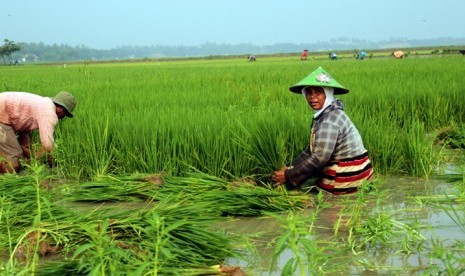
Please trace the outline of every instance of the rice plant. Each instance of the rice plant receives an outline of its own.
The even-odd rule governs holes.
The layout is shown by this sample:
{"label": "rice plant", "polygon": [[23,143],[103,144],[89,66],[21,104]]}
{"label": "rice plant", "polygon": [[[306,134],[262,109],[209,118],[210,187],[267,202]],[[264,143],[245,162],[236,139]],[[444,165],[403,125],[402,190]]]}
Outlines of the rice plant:
{"label": "rice plant", "polygon": [[[68,90],[73,92],[79,100],[75,118],[63,122],[57,131],[59,150],[56,156],[63,174],[67,176],[90,178],[106,174],[150,173],[163,171],[169,174],[181,175],[191,167],[221,177],[231,174],[238,176],[254,174],[266,176],[273,169],[288,162],[306,146],[312,113],[302,98],[287,91],[289,86],[310,72],[311,68],[298,63],[281,59],[272,59],[253,66],[237,60],[220,62],[198,61],[167,62],[157,66],[152,63],[71,65],[66,68],[58,68],[51,66],[26,66],[20,69],[21,74],[17,74],[6,67],[2,68],[0,80],[12,90],[30,91],[45,95],[57,90]],[[463,100],[461,89],[465,83],[460,77],[463,72],[460,60],[453,57],[413,59],[400,63],[393,60],[374,60],[362,64],[347,60],[330,63],[326,61],[308,63],[309,67],[322,65],[352,92],[340,97],[346,105],[346,110],[360,131],[378,172],[385,173],[405,173],[417,176],[429,176],[435,155],[431,155],[431,140],[422,136],[449,127],[462,125],[465,119],[462,110]],[[436,84],[448,82],[448,89],[435,90]],[[38,77],[42,78],[40,83],[33,81]]]}

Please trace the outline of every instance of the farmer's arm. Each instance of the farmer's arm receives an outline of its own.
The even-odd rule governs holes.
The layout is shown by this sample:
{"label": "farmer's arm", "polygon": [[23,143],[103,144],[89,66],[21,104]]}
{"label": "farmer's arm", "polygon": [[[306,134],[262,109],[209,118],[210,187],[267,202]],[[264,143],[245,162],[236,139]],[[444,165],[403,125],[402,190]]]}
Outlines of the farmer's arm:
{"label": "farmer's arm", "polygon": [[41,144],[42,148],[35,152],[35,158],[42,158],[44,155],[49,154],[53,151],[55,146],[54,141],[54,129],[58,120],[52,116],[43,116],[38,118],[39,134]]}
{"label": "farmer's arm", "polygon": [[291,167],[285,170],[286,186],[289,188],[295,188],[311,177],[319,173],[329,161],[334,151],[340,128],[333,124],[324,123],[316,129],[313,143],[313,151],[305,159],[299,160]]}

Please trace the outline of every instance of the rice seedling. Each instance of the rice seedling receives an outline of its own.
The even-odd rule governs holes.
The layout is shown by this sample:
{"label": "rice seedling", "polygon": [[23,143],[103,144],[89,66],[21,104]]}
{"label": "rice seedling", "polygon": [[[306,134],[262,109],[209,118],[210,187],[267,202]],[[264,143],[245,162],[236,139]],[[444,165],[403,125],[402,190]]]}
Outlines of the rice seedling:
{"label": "rice seedling", "polygon": [[433,146],[433,139],[428,139],[424,127],[420,124],[416,123],[412,123],[410,129],[407,133],[405,141],[406,141],[404,153],[407,160],[415,160],[415,162],[407,163],[406,171],[410,172],[414,176],[426,177],[430,176],[433,170],[434,166],[439,158],[439,153],[435,152]]}
{"label": "rice seedling", "polygon": [[279,221],[283,231],[277,240],[274,247],[274,253],[270,267],[270,271],[274,271],[279,257],[286,251],[290,251],[292,257],[290,257],[280,271],[281,275],[309,275],[325,273],[328,269],[335,269],[327,264],[327,254],[331,254],[335,259],[338,253],[337,247],[329,241],[323,241],[318,239],[318,235],[315,231],[315,223],[319,213],[325,208],[329,206],[324,200],[323,194],[319,192],[315,205],[315,209],[312,210],[309,215],[304,215],[293,212],[287,212],[284,217],[276,214],[269,214]]}
{"label": "rice seedling", "polygon": [[420,205],[429,204],[437,206],[439,208],[446,208],[450,205],[460,203],[465,201],[465,187],[464,183],[465,179],[463,174],[451,174],[447,175],[436,176],[437,180],[438,179],[444,180],[450,183],[454,184],[454,190],[450,192],[446,192],[439,194],[423,196],[417,196],[413,197],[416,202]]}
{"label": "rice seedling", "polygon": [[420,246],[425,239],[416,226],[410,222],[406,223],[395,219],[396,211],[382,208],[382,203],[383,197],[378,197],[374,206],[371,212],[363,217],[358,216],[357,220],[351,221],[347,242],[350,246],[354,254],[359,254],[364,251],[371,252],[369,251],[387,250],[395,252],[410,252],[411,245]]}
{"label": "rice seedling", "polygon": [[149,182],[134,182],[122,181],[106,178],[100,178],[99,180],[90,182],[82,182],[76,185],[76,183],[66,184],[69,188],[67,192],[66,200],[73,202],[112,202],[116,201],[127,202],[138,202],[149,199],[154,194],[157,187],[153,184]]}
{"label": "rice seedling", "polygon": [[[283,133],[279,130],[274,128],[271,122],[263,122],[260,124],[256,124],[253,129],[247,128],[243,126],[241,136],[236,137],[236,142],[244,150],[244,154],[250,159],[251,164],[255,164],[255,166],[251,168],[250,172],[256,174],[262,174],[264,175],[258,178],[263,178],[268,176],[270,172],[277,170],[284,166],[289,158],[289,154],[287,151],[287,139],[283,137]],[[271,129],[276,129],[274,133],[269,130]]]}
{"label": "rice seedling", "polygon": [[429,267],[424,269],[425,276],[426,274],[433,275],[462,275],[465,271],[465,244],[461,241],[456,241],[449,245],[445,245],[444,242],[438,239],[433,239],[432,237],[431,243],[432,247],[429,252]]}
{"label": "rice seedling", "polygon": [[[465,273],[465,266],[463,265],[465,261],[465,245],[462,239],[443,239],[433,236],[431,239],[427,254],[429,261],[429,267],[425,269],[425,273],[435,274],[458,275]],[[465,232],[465,220],[463,217],[465,210],[461,204],[464,198],[463,187],[463,176],[454,176],[450,177],[446,177],[449,181],[456,184],[457,188],[457,194],[451,194],[417,197],[416,199],[419,204],[425,204],[433,207],[438,210],[442,210],[450,219],[460,231]]]}

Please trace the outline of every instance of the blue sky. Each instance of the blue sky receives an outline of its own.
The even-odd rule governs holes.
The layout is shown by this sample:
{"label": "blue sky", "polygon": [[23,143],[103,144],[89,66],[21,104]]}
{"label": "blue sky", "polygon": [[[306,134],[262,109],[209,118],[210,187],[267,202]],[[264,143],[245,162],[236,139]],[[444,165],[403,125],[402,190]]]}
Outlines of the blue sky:
{"label": "blue sky", "polygon": [[0,7],[0,40],[7,39],[19,42],[41,42],[48,44],[84,45],[91,48],[108,49],[127,45],[140,46],[163,45],[179,45],[192,46],[207,43],[226,43],[230,44],[247,43],[258,45],[268,45],[278,43],[311,43],[346,37],[376,41],[394,38],[423,39],[445,37],[464,38],[465,34],[464,0],[332,0],[184,0],[81,0],[77,1],[63,0],[2,0]]}

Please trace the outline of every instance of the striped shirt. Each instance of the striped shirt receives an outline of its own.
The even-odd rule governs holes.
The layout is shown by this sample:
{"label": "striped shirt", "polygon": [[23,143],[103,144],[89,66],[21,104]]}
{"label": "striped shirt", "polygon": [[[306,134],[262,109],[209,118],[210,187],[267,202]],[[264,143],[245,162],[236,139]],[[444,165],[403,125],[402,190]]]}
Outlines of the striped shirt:
{"label": "striped shirt", "polygon": [[344,106],[342,102],[336,99],[318,116],[313,120],[311,129],[309,146],[299,155],[294,159],[290,168],[285,171],[286,181],[286,185],[290,188],[295,188],[307,180],[312,177],[320,177],[317,185],[327,190],[351,188],[360,186],[362,181],[371,177],[372,173],[372,166],[361,137],[358,131],[350,119],[343,110]]}
{"label": "striped shirt", "polygon": [[40,141],[44,150],[49,152],[53,150],[54,146],[54,128],[58,121],[58,119],[55,106],[51,98],[41,96],[25,92],[2,92],[0,95],[0,123],[11,126],[15,132],[28,132],[39,128]]}

